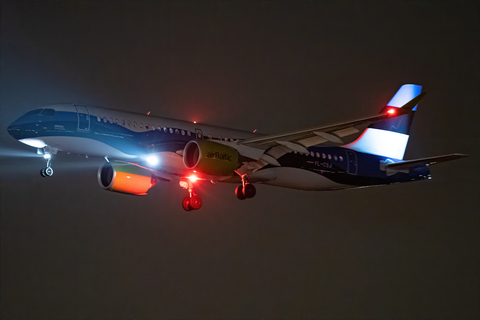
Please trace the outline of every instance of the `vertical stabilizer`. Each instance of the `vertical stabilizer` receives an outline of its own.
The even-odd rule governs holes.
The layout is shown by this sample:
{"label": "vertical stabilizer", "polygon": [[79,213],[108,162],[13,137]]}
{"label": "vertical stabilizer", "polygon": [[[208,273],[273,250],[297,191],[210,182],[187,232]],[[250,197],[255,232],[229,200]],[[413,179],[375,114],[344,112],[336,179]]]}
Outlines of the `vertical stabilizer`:
{"label": "vertical stabilizer", "polygon": [[[409,136],[410,127],[413,119],[414,111],[397,117],[390,118],[373,123],[367,128],[363,132],[358,139],[351,143],[343,146],[344,147],[361,152],[383,156],[396,159],[403,159]],[[419,95],[420,95],[422,87],[418,85],[410,84],[405,84],[400,88],[387,105],[389,108],[393,107],[400,108]],[[412,111],[416,110],[417,106],[415,106]]]}

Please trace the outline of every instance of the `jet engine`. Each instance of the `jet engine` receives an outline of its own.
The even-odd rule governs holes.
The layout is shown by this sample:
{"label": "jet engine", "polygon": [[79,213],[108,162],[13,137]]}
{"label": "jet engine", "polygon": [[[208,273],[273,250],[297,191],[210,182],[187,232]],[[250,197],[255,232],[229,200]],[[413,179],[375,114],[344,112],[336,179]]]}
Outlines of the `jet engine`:
{"label": "jet engine", "polygon": [[229,146],[211,141],[201,140],[197,141],[193,140],[188,142],[183,151],[183,160],[186,168],[199,171],[199,172],[211,175],[224,176],[231,176],[239,166],[239,154],[237,150]]}
{"label": "jet engine", "polygon": [[155,180],[153,179],[150,171],[134,165],[124,163],[112,162],[105,162],[99,167],[97,178],[101,187],[107,190],[112,191],[136,195],[146,195],[146,192],[155,185]]}

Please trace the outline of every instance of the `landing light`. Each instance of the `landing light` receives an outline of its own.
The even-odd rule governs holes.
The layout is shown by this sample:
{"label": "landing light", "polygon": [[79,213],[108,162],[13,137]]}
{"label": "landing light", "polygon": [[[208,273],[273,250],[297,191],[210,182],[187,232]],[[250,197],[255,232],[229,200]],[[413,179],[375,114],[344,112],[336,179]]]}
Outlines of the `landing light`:
{"label": "landing light", "polygon": [[189,176],[188,178],[192,183],[196,182],[199,178],[195,175],[193,174]]}
{"label": "landing light", "polygon": [[149,165],[154,166],[156,166],[159,162],[159,161],[158,157],[154,155],[149,155],[151,156],[146,157],[146,161],[147,161]]}
{"label": "landing light", "polygon": [[43,159],[49,160],[47,159],[51,159],[51,155],[47,153],[45,153],[43,157],[45,158]]}

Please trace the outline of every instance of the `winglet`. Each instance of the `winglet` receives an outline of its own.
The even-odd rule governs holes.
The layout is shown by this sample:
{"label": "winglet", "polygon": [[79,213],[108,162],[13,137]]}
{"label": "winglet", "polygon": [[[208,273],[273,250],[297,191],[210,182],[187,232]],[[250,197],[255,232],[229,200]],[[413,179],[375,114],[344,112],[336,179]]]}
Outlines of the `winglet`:
{"label": "winglet", "polygon": [[[422,86],[421,85],[409,84],[403,84],[389,102],[388,101],[387,106],[400,108],[420,94],[422,90]],[[415,108],[413,108],[413,111],[415,111]]]}
{"label": "winglet", "polygon": [[400,107],[392,106],[388,105],[383,108],[380,113],[386,113],[390,108],[394,107],[399,108],[400,114],[405,114],[416,110],[417,105],[422,98],[426,95],[426,92],[423,92],[411,100]]}

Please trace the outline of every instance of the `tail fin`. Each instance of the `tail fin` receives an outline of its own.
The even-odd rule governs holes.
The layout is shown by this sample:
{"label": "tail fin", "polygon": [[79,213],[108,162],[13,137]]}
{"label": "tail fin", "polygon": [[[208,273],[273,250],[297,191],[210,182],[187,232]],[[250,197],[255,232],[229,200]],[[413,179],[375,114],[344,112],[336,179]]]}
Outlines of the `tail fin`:
{"label": "tail fin", "polygon": [[[359,138],[343,147],[361,152],[383,156],[396,159],[403,159],[409,136],[410,127],[413,119],[414,112],[410,112],[396,117],[389,118],[373,123],[363,131]],[[386,108],[410,108],[415,112],[417,105],[413,107],[410,102],[414,99],[418,101],[423,95],[420,94],[422,87],[418,85],[410,84],[404,84],[397,92],[387,105]]]}

